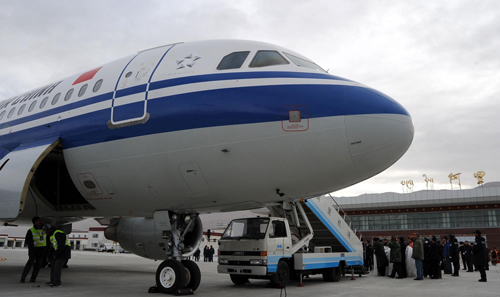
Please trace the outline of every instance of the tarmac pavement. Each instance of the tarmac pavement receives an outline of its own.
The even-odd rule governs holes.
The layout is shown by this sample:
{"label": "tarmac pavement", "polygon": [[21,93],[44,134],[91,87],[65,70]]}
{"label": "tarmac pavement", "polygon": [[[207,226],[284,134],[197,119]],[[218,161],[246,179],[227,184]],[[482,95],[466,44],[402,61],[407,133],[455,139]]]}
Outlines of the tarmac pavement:
{"label": "tarmac pavement", "polygon": [[[0,249],[0,296],[4,297],[30,297],[61,296],[67,297],[80,296],[90,297],[111,296],[152,296],[147,293],[149,287],[155,284],[155,273],[160,261],[153,261],[130,254],[114,254],[85,251],[73,251],[68,270],[63,268],[62,277],[63,286],[59,288],[52,288],[45,286],[45,282],[49,281],[50,267],[41,270],[36,283],[20,283],[20,276],[27,259],[27,249]],[[356,280],[350,281],[350,275],[342,278],[338,283],[325,283],[320,274],[304,280],[305,287],[297,287],[299,281],[291,281],[286,289],[287,296],[305,296],[309,297],[336,296],[367,296],[371,297],[410,296],[500,296],[500,266],[490,266],[487,283],[478,283],[479,272],[469,273],[461,270],[459,278],[444,274],[442,280],[432,280],[427,278],[422,281],[415,281],[411,278],[403,279],[393,279],[386,277],[378,277],[372,273],[361,278],[355,275]],[[247,297],[285,296],[285,292],[278,289],[266,288],[267,280],[250,280],[251,283],[241,287],[233,285],[228,276],[216,272],[217,263],[198,262],[202,273],[202,282],[194,295],[212,297]]]}

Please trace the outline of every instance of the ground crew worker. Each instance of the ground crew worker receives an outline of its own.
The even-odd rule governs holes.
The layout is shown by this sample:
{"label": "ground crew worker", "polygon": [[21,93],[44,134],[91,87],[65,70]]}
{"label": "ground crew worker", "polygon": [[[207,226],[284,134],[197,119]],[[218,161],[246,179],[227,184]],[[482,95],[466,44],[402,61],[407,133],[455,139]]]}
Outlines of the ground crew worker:
{"label": "ground crew worker", "polygon": [[30,271],[33,266],[33,271],[31,275],[30,282],[35,283],[36,279],[42,265],[44,253],[46,248],[45,233],[43,232],[41,219],[38,217],[33,217],[32,221],[33,225],[27,232],[25,239],[28,246],[28,252],[29,258],[26,264],[22,273],[21,279],[21,283],[25,283],[26,278]]}
{"label": "ground crew worker", "polygon": [[50,236],[50,240],[52,247],[51,251],[49,254],[49,258],[51,261],[51,269],[50,282],[45,283],[53,287],[61,287],[62,284],[61,279],[61,275],[62,269],[67,260],[71,258],[71,246],[69,240],[67,236],[63,231],[59,230],[54,227],[50,226],[47,230],[47,235]]}

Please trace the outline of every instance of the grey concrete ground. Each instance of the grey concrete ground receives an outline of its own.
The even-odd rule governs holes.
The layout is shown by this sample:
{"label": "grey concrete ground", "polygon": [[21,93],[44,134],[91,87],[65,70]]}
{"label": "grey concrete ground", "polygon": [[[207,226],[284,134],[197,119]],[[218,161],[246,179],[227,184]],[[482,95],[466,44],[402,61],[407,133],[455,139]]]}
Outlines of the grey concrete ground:
{"label": "grey concrete ground", "polygon": [[[20,275],[27,259],[27,249],[0,249],[0,296],[30,297],[59,296],[69,297],[76,296],[94,297],[101,296],[150,296],[147,292],[148,287],[154,285],[154,277],[156,269],[160,262],[151,261],[129,254],[109,254],[93,252],[74,252],[69,264],[70,268],[62,271],[63,288],[51,288],[44,285],[49,279],[50,268],[42,269],[36,283],[20,283]],[[343,277],[339,283],[323,283],[321,276],[313,276],[304,282],[305,288],[297,287],[298,282],[292,281],[287,288],[287,296],[367,296],[371,297],[406,296],[500,296],[500,266],[492,266],[488,272],[488,283],[478,283],[479,273],[467,273],[460,270],[460,277],[452,277],[448,275],[444,275],[442,280],[433,280],[415,281],[411,279],[392,279],[370,275],[351,281],[349,277]],[[207,263],[199,262],[202,273],[202,283],[194,295],[201,296],[235,297],[258,296],[280,296],[280,289],[265,288],[266,280],[251,280],[251,284],[240,287],[234,286],[227,275],[219,275],[216,271],[216,263]]]}

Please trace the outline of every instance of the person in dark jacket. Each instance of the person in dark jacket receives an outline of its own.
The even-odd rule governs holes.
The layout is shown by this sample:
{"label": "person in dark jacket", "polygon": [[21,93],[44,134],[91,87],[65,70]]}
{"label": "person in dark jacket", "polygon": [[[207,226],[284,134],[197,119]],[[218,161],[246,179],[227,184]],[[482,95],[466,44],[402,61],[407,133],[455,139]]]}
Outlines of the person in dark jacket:
{"label": "person in dark jacket", "polygon": [[402,277],[405,278],[407,277],[406,264],[406,256],[405,258],[406,252],[406,248],[407,246],[404,241],[406,239],[403,237],[399,237],[399,242],[401,250],[402,258],[401,264],[402,268]]}
{"label": "person in dark jacket", "polygon": [[33,226],[27,232],[25,239],[25,241],[28,246],[28,254],[29,258],[26,264],[22,273],[21,279],[21,283],[24,283],[26,278],[30,271],[33,266],[33,271],[31,275],[30,282],[32,283],[36,282],[37,276],[42,266],[44,253],[46,248],[45,233],[43,232],[41,219],[38,217],[34,217],[32,220]]}
{"label": "person in dark jacket", "polygon": [[62,269],[67,260],[71,258],[71,246],[68,237],[65,232],[49,225],[48,225],[43,228],[46,229],[46,234],[50,236],[50,240],[52,248],[49,254],[49,258],[51,261],[51,270],[50,281],[46,283],[52,287],[61,287],[62,284],[61,279],[61,275]]}
{"label": "person in dark jacket", "polygon": [[215,251],[212,245],[211,244],[209,251],[209,262],[213,262],[213,257],[215,253]]}
{"label": "person in dark jacket", "polygon": [[459,276],[460,264],[459,251],[459,247],[458,242],[456,238],[453,234],[450,234],[449,245],[450,243],[450,251],[449,249],[450,254],[449,254],[451,262],[453,265],[453,272],[452,276]]}
{"label": "person in dark jacket", "polygon": [[397,279],[401,279],[403,278],[402,273],[401,260],[402,262],[402,255],[400,245],[397,240],[395,236],[391,236],[391,240],[388,244],[388,246],[391,250],[390,255],[390,263],[393,263],[393,267],[391,275],[389,275],[389,277],[394,278],[397,272],[398,277],[397,278]]}
{"label": "person in dark jacket", "polygon": [[444,259],[443,263],[444,269],[444,273],[447,274],[452,274],[451,261],[450,247],[450,243],[447,237],[443,237],[442,243],[443,249]]}
{"label": "person in dark jacket", "polygon": [[429,256],[430,260],[431,270],[432,279],[438,279],[442,278],[441,274],[440,263],[443,259],[443,251],[435,236],[432,236],[432,242],[429,249]]}
{"label": "person in dark jacket", "polygon": [[197,262],[199,262],[201,252],[199,248],[198,248],[193,255],[194,256],[194,260]]}
{"label": "person in dark jacket", "polygon": [[204,262],[208,262],[209,258],[209,249],[207,245],[206,244],[203,251],[204,261]]}
{"label": "person in dark jacket", "polygon": [[486,258],[484,246],[485,238],[481,236],[481,232],[480,230],[476,230],[474,234],[475,236],[475,243],[472,249],[474,264],[476,268],[480,273],[481,279],[480,277],[479,282],[486,282],[487,280],[485,269],[486,263]]}
{"label": "person in dark jacket", "polygon": [[376,258],[377,264],[378,276],[385,276],[386,265],[387,267],[388,265],[388,260],[386,255],[385,252],[383,244],[379,241],[379,238],[375,238],[373,239],[374,245],[374,254]]}
{"label": "person in dark jacket", "polygon": [[465,260],[467,264],[467,272],[474,272],[473,266],[472,247],[469,242],[470,241],[465,241],[464,249],[465,259]]}
{"label": "person in dark jacket", "polygon": [[370,243],[370,240],[366,240],[366,259],[365,268],[366,266],[367,270],[372,271],[373,269],[373,249]]}

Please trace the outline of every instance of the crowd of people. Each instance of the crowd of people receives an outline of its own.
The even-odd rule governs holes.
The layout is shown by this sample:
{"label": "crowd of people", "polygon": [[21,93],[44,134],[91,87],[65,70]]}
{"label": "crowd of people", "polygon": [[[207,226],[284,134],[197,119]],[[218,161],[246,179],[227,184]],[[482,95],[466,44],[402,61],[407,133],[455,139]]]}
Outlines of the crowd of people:
{"label": "crowd of people", "polygon": [[449,274],[455,277],[459,276],[461,258],[465,272],[479,271],[480,275],[479,282],[487,282],[486,271],[490,262],[495,266],[500,256],[496,247],[488,250],[480,230],[475,230],[475,239],[474,243],[464,242],[458,242],[455,236],[451,234],[447,237],[443,237],[438,240],[437,236],[426,237],[422,239],[417,232],[408,238],[392,236],[390,240],[374,237],[372,244],[369,240],[365,240],[365,267],[371,271],[376,270],[379,276],[386,276],[399,279],[415,276],[414,280],[422,280],[426,277],[433,279],[441,279],[443,274]]}
{"label": "crowd of people", "polygon": [[[215,250],[212,245],[209,248],[206,244],[203,250],[204,262],[213,262],[213,257],[215,253]],[[201,252],[199,248],[193,255],[196,262],[199,262]]]}

